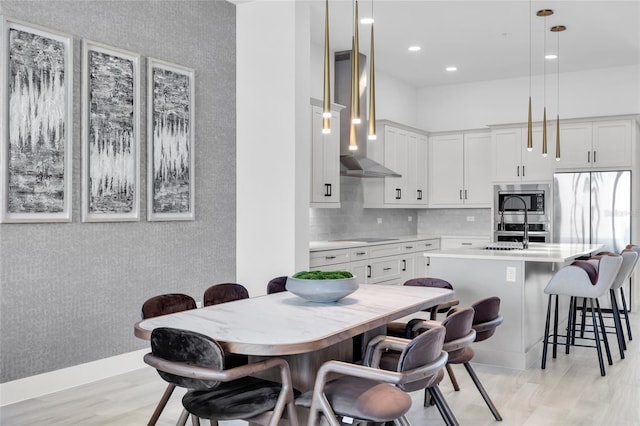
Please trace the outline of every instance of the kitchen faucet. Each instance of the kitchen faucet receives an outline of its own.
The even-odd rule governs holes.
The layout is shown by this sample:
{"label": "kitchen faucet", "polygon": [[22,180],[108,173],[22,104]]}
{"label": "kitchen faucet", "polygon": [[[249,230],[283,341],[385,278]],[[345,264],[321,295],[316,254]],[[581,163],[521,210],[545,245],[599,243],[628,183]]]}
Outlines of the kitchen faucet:
{"label": "kitchen faucet", "polygon": [[523,249],[527,249],[529,245],[528,230],[528,225],[527,206],[526,202],[521,196],[515,195],[511,195],[504,197],[500,210],[501,216],[501,225],[504,230],[504,206],[507,200],[512,198],[516,198],[520,200],[523,204],[524,208],[524,224],[523,245]]}

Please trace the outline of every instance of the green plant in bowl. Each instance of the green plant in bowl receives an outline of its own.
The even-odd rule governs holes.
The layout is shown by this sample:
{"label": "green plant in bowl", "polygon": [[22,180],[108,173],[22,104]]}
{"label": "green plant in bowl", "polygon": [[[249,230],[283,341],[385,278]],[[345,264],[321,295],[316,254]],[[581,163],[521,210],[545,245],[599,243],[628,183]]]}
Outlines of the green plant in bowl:
{"label": "green plant in bowl", "polygon": [[359,287],[357,279],[350,272],[344,271],[301,271],[287,278],[286,289],[292,293],[308,301],[324,303],[335,302],[356,291]]}

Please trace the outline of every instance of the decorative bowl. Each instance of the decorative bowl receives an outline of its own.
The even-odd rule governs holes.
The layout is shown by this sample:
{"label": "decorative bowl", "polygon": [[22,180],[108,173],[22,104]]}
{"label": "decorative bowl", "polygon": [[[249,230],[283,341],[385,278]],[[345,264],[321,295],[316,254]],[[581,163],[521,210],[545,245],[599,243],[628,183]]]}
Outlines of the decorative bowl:
{"label": "decorative bowl", "polygon": [[350,278],[336,279],[318,279],[314,280],[289,277],[287,278],[286,289],[297,296],[312,302],[324,303],[335,302],[358,290],[359,285],[356,276]]}

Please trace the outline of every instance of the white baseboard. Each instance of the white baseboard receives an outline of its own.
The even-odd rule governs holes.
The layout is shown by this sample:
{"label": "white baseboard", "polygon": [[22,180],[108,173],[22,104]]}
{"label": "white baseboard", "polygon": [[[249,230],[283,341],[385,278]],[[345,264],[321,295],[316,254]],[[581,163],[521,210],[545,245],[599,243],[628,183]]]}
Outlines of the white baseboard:
{"label": "white baseboard", "polygon": [[147,353],[148,349],[141,350],[127,353],[78,365],[0,384],[0,407],[78,386],[107,378],[145,367],[143,356]]}

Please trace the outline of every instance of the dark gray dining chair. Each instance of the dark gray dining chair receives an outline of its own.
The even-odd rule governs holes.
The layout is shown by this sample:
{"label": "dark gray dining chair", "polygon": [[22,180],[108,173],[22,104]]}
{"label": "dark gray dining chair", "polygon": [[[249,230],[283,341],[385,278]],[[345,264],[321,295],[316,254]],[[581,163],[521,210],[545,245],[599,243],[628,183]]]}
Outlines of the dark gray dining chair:
{"label": "dark gray dining chair", "polygon": [[[186,411],[178,421],[178,425],[185,426],[188,415],[191,414],[194,425],[199,425],[199,418],[209,419],[213,425],[222,420],[242,420],[263,425],[278,426],[286,413],[290,425],[297,426],[298,420],[294,402],[295,397],[288,364],[284,359],[274,357],[258,362],[227,369],[223,349],[216,341],[207,336],[192,331],[163,327],[153,329],[151,336],[151,352],[144,356],[145,363],[157,369],[162,378],[168,382],[189,389],[181,401]],[[276,371],[280,383],[256,377],[262,373]]]}
{"label": "dark gray dining chair", "polygon": [[[189,295],[178,293],[173,293],[169,294],[164,294],[152,297],[144,302],[142,307],[141,314],[142,319],[146,319],[197,308],[196,300]],[[166,389],[156,407],[148,423],[148,426],[154,426],[156,423],[176,387],[173,383],[169,383]]]}

